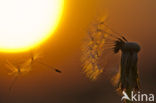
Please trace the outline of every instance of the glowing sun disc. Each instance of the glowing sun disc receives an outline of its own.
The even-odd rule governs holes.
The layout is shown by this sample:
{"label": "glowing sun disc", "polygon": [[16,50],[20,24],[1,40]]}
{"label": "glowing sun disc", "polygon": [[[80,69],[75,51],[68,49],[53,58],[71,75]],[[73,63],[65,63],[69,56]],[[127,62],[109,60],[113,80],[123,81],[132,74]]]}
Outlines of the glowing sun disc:
{"label": "glowing sun disc", "polygon": [[42,43],[50,37],[53,33],[56,28],[61,17],[62,12],[63,10],[64,0],[0,0],[0,52],[21,52],[29,50],[37,46]]}

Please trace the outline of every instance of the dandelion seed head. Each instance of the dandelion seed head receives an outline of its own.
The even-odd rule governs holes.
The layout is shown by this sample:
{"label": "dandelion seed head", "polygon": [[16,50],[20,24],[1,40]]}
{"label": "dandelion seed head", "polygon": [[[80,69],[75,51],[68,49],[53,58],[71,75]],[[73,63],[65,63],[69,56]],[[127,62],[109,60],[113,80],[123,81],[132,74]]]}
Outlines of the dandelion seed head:
{"label": "dandelion seed head", "polygon": [[83,71],[86,75],[86,76],[92,80],[96,80],[98,76],[102,73],[104,68],[98,63],[100,59],[100,55],[101,57],[104,49],[105,48],[103,48],[107,37],[108,35],[104,33],[103,34],[103,30],[107,30],[104,25],[103,25],[106,18],[105,16],[100,19],[97,19],[97,23],[91,27],[90,32],[88,32],[88,41],[86,41],[85,46],[82,48],[89,48],[87,49],[82,49],[83,54],[82,55],[81,60],[83,64],[82,65]]}

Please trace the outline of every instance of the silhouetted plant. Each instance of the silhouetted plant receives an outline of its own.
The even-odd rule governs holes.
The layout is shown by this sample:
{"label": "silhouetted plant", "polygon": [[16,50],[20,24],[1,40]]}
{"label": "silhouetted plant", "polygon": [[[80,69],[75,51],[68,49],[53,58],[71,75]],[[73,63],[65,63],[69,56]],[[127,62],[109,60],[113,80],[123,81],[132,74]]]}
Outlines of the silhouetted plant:
{"label": "silhouetted plant", "polygon": [[[106,68],[99,64],[101,57],[106,54],[102,54],[105,50],[105,48],[111,48],[113,53],[115,54],[119,53],[120,50],[121,52],[121,56],[120,69],[116,76],[113,79],[118,87],[117,91],[118,90],[122,92],[125,91],[129,96],[131,95],[131,91],[135,91],[139,90],[139,78],[138,74],[137,63],[138,59],[137,54],[140,50],[140,46],[137,43],[133,42],[129,42],[122,33],[118,33],[113,30],[105,23],[105,19],[100,20],[102,19],[96,21],[96,24],[93,25],[88,33],[87,39],[82,50],[83,54],[81,59],[83,64],[82,65],[82,69],[86,75],[88,77],[92,80],[96,80],[98,76],[102,73],[104,68]],[[126,103],[131,102],[125,100]]]}

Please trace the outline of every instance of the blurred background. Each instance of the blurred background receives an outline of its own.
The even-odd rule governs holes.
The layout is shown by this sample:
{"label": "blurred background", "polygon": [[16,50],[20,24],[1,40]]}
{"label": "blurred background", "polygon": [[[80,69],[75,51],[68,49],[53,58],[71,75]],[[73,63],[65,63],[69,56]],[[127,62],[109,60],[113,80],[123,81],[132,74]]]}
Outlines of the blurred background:
{"label": "blurred background", "polygon": [[83,44],[84,38],[90,25],[97,17],[108,16],[107,24],[117,32],[123,32],[127,33],[126,37],[131,41],[137,41],[141,46],[141,51],[139,54],[139,70],[141,81],[142,93],[151,93],[156,94],[156,57],[155,52],[156,54],[156,28],[155,30],[156,24],[156,1],[152,0],[65,0],[65,6],[64,13],[61,20],[59,25],[53,36],[46,42],[40,46],[39,50],[42,54],[42,61],[48,64],[60,69],[63,73],[59,74],[39,64],[35,63],[31,72],[23,76],[19,77],[11,93],[9,91],[9,87],[12,81],[13,81],[13,77],[9,76],[7,70],[5,66],[5,60],[8,59],[14,61],[22,59],[28,56],[30,53],[8,54],[0,54],[1,58],[0,59],[0,103],[121,103],[121,96],[115,92],[116,88],[110,82],[113,75],[118,69],[118,64],[115,60],[121,58],[111,58],[113,67],[105,68],[104,72],[97,81],[91,81],[82,73],[81,68],[80,55],[81,57],[81,47]]}

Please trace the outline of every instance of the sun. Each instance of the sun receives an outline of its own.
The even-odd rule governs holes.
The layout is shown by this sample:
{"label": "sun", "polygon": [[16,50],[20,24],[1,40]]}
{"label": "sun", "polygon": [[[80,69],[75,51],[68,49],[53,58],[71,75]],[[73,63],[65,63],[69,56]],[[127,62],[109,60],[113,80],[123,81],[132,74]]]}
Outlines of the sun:
{"label": "sun", "polygon": [[64,5],[64,0],[0,0],[0,52],[22,52],[30,50],[36,47],[48,39],[54,32],[61,18]]}

